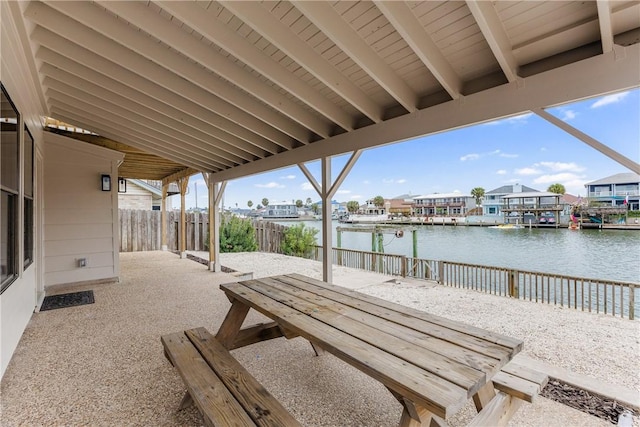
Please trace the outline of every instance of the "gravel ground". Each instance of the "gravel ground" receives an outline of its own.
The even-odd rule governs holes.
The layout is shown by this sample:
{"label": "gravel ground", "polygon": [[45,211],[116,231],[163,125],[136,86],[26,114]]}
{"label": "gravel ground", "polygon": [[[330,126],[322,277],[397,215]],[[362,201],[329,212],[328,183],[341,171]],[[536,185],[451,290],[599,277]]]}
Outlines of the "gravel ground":
{"label": "gravel ground", "polygon": [[[94,285],[95,304],[38,313],[33,316],[2,380],[0,422],[2,426],[197,426],[203,423],[195,408],[175,411],[185,390],[180,378],[164,357],[159,338],[163,334],[200,326],[216,331],[230,305],[218,285],[234,280],[229,274],[209,272],[201,265],[166,252],[121,253],[121,283]],[[639,323],[624,320],[430,285],[424,282],[392,284],[390,277],[343,268],[334,268],[334,283],[525,340],[525,353],[534,358],[637,390],[640,382],[638,372]],[[401,410],[400,405],[379,383],[332,356],[314,357],[311,347],[304,339],[277,339],[232,351],[234,356],[306,426],[397,426]],[[253,272],[256,277],[294,272],[322,278],[320,263],[273,254],[252,253],[248,254],[221,254],[223,265],[245,272]],[[540,397],[534,405],[523,405],[511,422],[510,426],[611,426],[608,422]],[[472,404],[448,421],[453,426],[466,425],[473,415]],[[247,322],[264,321],[260,314],[250,313]],[[56,289],[56,293],[84,290],[90,287],[75,287],[71,289]]]}

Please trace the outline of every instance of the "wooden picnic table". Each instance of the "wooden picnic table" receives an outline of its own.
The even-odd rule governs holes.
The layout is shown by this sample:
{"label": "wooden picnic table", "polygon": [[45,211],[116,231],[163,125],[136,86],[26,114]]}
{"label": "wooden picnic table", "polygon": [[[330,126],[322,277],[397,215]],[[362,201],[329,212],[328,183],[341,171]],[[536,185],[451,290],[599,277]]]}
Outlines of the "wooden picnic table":
{"label": "wooden picnic table", "polygon": [[[317,353],[329,352],[385,385],[403,406],[400,426],[446,424],[446,420],[473,399],[479,414],[480,423],[485,425],[497,422],[505,423],[517,407],[509,394],[496,392],[492,380],[523,346],[522,341],[459,322],[433,315],[298,274],[289,274],[220,285],[233,304],[215,337],[227,348],[231,349],[282,336],[289,338],[300,336],[310,341]],[[274,321],[242,328],[243,321],[251,307]],[[506,389],[516,388],[507,384]]]}

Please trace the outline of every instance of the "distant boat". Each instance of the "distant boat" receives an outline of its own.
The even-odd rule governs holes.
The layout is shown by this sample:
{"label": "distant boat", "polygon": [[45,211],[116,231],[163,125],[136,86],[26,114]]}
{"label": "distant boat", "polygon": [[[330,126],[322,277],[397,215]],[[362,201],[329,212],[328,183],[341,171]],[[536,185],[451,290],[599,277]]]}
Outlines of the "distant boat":
{"label": "distant boat", "polygon": [[348,216],[344,216],[340,218],[340,222],[349,223],[377,223],[389,221],[389,216],[385,214],[374,215],[366,214],[349,214]]}
{"label": "distant boat", "polygon": [[500,224],[502,225],[490,226],[487,228],[502,229],[521,229],[525,228],[523,225],[519,224]]}

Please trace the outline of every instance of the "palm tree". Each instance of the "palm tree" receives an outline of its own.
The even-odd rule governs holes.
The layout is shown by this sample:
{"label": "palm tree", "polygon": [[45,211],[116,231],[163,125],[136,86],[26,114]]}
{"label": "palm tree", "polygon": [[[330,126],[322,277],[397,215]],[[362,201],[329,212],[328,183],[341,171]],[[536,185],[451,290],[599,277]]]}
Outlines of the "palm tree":
{"label": "palm tree", "polygon": [[309,196],[306,200],[305,204],[307,207],[311,205],[312,204],[312,200]]}
{"label": "palm tree", "polygon": [[480,205],[485,194],[485,189],[481,187],[476,187],[472,189],[470,194],[475,198],[476,204],[478,206]]}
{"label": "palm tree", "polygon": [[302,200],[299,199],[295,201],[295,204],[297,208],[301,208],[303,205],[303,204]]}
{"label": "palm tree", "polygon": [[358,202],[354,200],[347,202],[347,208],[348,212],[353,213],[357,212],[359,208],[360,207]]}
{"label": "palm tree", "polygon": [[563,195],[566,193],[566,189],[565,188],[562,184],[558,183],[557,183],[550,185],[547,190],[549,192],[551,192],[557,194]]}
{"label": "palm tree", "polygon": [[247,205],[251,210],[252,205],[253,207],[253,203],[250,199],[247,203]]}
{"label": "palm tree", "polygon": [[263,206],[266,207],[269,205],[269,200],[267,198],[263,198],[262,201],[261,200]]}
{"label": "palm tree", "polygon": [[380,208],[384,206],[384,198],[381,196],[377,196],[373,198],[372,202],[376,207]]}

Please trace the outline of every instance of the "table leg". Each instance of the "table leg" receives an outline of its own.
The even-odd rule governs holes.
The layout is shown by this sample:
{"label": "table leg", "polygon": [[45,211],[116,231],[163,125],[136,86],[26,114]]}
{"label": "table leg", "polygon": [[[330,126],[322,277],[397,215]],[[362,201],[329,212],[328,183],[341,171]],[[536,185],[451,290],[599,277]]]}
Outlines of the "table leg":
{"label": "table leg", "polygon": [[427,409],[407,399],[390,389],[388,389],[399,402],[403,406],[403,410],[399,424],[399,427],[445,427],[449,425],[445,420],[437,416]]}
{"label": "table leg", "polygon": [[477,393],[473,395],[473,400],[476,408],[479,413],[483,408],[487,406],[496,395],[496,393],[492,382],[490,381],[480,388]]}
{"label": "table leg", "polygon": [[250,307],[246,305],[238,300],[234,300],[229,310],[216,335],[216,339],[227,349],[231,349],[241,327],[246,317]]}

